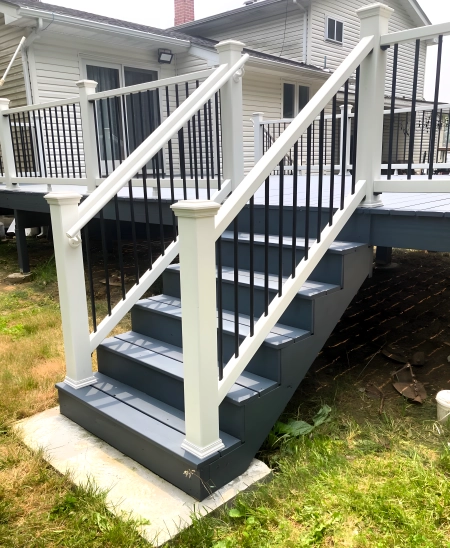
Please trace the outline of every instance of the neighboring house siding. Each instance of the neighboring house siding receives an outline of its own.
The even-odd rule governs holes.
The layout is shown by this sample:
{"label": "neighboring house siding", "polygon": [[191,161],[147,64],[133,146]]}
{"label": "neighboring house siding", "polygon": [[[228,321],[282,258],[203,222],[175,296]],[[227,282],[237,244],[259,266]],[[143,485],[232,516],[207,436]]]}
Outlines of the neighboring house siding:
{"label": "neighboring house siding", "polygon": [[[372,4],[372,0],[322,0],[317,0],[311,4],[311,41],[309,49],[308,61],[314,65],[323,67],[326,59],[326,67],[334,71],[357,44],[360,38],[360,21],[356,13],[357,8]],[[407,44],[399,47],[399,64],[396,96],[411,98],[412,94],[414,55],[415,48],[414,44]],[[398,0],[385,0],[385,4],[392,7],[395,11],[391,18],[389,25],[389,33],[416,27],[414,23]],[[337,19],[344,23],[344,37],[342,45],[325,40],[325,25],[327,16]],[[426,44],[422,42],[421,49],[419,71],[418,99],[423,97],[426,50]],[[388,51],[388,67],[386,87],[386,94],[391,95],[393,48]]]}
{"label": "neighboring house siding", "polygon": [[[11,108],[22,106],[27,104],[25,81],[23,70],[22,57],[19,53],[13,65],[5,83],[0,92],[0,96],[11,100]],[[3,14],[0,18],[0,78],[6,69],[23,35],[24,30],[5,24]]]}
{"label": "neighboring house siding", "polygon": [[211,68],[208,64],[207,61],[186,53],[176,54],[176,70],[178,75],[188,74],[194,72],[204,70]]}
{"label": "neighboring house siding", "polygon": [[239,25],[225,25],[218,31],[213,31],[210,33],[205,33],[205,37],[217,40],[236,39],[244,42],[247,48],[256,50],[273,55],[287,58],[298,61],[303,61],[303,27],[304,15],[297,6],[289,2],[288,7],[288,11],[275,17],[270,17],[262,19],[259,18],[252,22],[247,21]]}

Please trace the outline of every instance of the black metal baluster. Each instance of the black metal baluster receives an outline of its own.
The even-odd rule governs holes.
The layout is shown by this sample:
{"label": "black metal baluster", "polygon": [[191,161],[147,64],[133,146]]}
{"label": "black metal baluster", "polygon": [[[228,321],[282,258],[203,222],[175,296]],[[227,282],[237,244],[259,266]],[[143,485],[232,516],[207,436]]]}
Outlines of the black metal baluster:
{"label": "black metal baluster", "polygon": [[72,173],[74,179],[75,177],[75,165],[74,150],[73,141],[72,130],[70,112],[69,105],[67,105],[66,108],[68,122],[69,128],[69,135],[70,147],[71,155]]}
{"label": "black metal baluster", "polygon": [[27,156],[26,145],[24,137],[24,133],[20,116],[20,113],[18,113],[18,118],[19,130],[20,138],[22,153],[23,162],[25,170],[25,177],[28,177],[28,160]]}
{"label": "black metal baluster", "polygon": [[254,265],[254,233],[255,235],[254,226],[254,196],[252,196],[249,201],[250,217],[250,259],[249,263],[250,269],[250,336],[252,337],[254,334],[254,314],[255,316],[254,307],[254,282],[255,278]]}
{"label": "black metal baluster", "polygon": [[61,172],[61,173],[62,178],[64,175],[64,171],[62,155],[61,138],[59,127],[59,124],[57,107],[55,107],[55,120],[58,139],[58,145],[59,161]]}
{"label": "black metal baluster", "polygon": [[[78,162],[79,176],[81,179],[82,175],[81,159],[80,148],[79,138],[78,125],[78,119],[76,111],[76,106],[74,103],[73,108],[73,109],[75,124],[75,130],[76,142],[77,152]],[[95,122],[96,134],[97,132],[97,123]],[[95,105],[94,107],[94,118],[95,116]],[[99,174],[101,174],[101,172],[99,169]],[[98,142],[98,137],[97,140]]]}
{"label": "black metal baluster", "polygon": [[193,142],[194,164],[194,175],[195,187],[196,197],[198,200],[199,194],[199,173],[198,166],[197,143],[197,132],[196,128],[197,124],[195,114],[192,119],[193,137]]}
{"label": "black metal baluster", "polygon": [[[201,112],[200,109],[197,113],[198,125],[199,148],[200,170],[200,178],[202,179],[204,178],[203,157],[203,153],[202,132],[201,116]],[[197,79],[196,84],[197,89],[199,86],[199,82]]]}
{"label": "black metal baluster", "polygon": [[423,143],[424,132],[425,112],[426,111],[422,111],[421,131],[421,138],[420,147],[419,158],[419,162],[422,162]]}
{"label": "black metal baluster", "polygon": [[124,268],[123,254],[122,243],[121,229],[119,207],[118,197],[116,193],[114,198],[115,212],[115,220],[117,241],[119,268],[121,279],[121,283],[122,297],[124,301],[126,298],[125,275]]}
{"label": "black metal baluster", "polygon": [[144,203],[145,213],[146,236],[147,238],[147,248],[148,256],[149,270],[151,270],[153,262],[152,253],[152,249],[150,227],[150,223],[148,207],[147,177],[147,166],[144,166],[142,170],[143,182]]}
{"label": "black metal baluster", "polygon": [[93,277],[92,260],[90,243],[89,232],[89,223],[83,228],[83,239],[85,243],[87,266],[90,294],[91,308],[93,324],[93,329],[95,333],[97,330],[97,325],[96,312],[95,297]]}
{"label": "black metal baluster", "polygon": [[393,142],[394,131],[395,115],[395,103],[396,93],[397,77],[398,55],[398,44],[395,44],[394,49],[394,58],[393,62],[392,83],[391,100],[390,115],[389,143],[388,158],[388,166],[387,179],[391,181],[392,171]]}
{"label": "black metal baluster", "polygon": [[220,123],[219,100],[219,91],[215,95],[215,107],[216,129],[216,144],[217,152],[216,150],[217,166],[218,190],[222,189],[221,188],[221,148],[220,143],[221,145]]}
{"label": "black metal baluster", "polygon": [[[19,144],[17,139],[17,135],[15,121],[15,115],[13,114],[9,116],[10,131],[13,147],[13,151],[16,168],[16,172],[21,175],[20,152]],[[14,137],[16,135],[15,141],[15,145],[14,142]],[[14,135],[13,134],[14,131]]]}
{"label": "black metal baluster", "polygon": [[351,191],[352,195],[355,194],[356,184],[357,153],[358,134],[359,118],[359,104],[360,82],[360,66],[356,70],[356,76],[355,99],[354,122],[353,149],[352,175],[352,189]]}
{"label": "black metal baluster", "polygon": [[108,312],[109,317],[111,314],[111,304],[110,281],[109,277],[108,256],[108,251],[107,247],[106,238],[104,218],[103,209],[99,212],[100,218],[100,225],[102,248],[105,277],[106,292]]}
{"label": "black metal baluster", "polygon": [[[104,160],[106,177],[110,176],[109,175],[109,172],[107,156],[106,141],[106,131],[103,113],[103,108],[102,99],[100,99],[97,103],[99,107],[99,112],[100,124],[102,133],[103,141],[103,156]],[[103,176],[102,169],[101,171],[101,176]]]}
{"label": "black metal baluster", "polygon": [[53,173],[52,164],[50,153],[50,143],[48,130],[47,119],[47,114],[45,108],[43,111],[44,116],[44,120],[46,139],[46,145],[48,162],[49,162],[50,177],[53,177]]}
{"label": "black metal baluster", "polygon": [[209,144],[208,127],[207,106],[205,102],[204,109],[204,120],[205,142],[205,166],[206,170],[207,188],[207,198],[209,201],[211,194],[210,190],[210,186],[209,151]]}
{"label": "black metal baluster", "polygon": [[325,113],[323,109],[320,116],[319,129],[319,165],[318,188],[318,199],[317,222],[317,242],[321,242],[322,207],[323,187],[323,158],[324,136],[324,119]]}
{"label": "black metal baluster", "polygon": [[[184,200],[188,199],[187,198],[186,171],[185,158],[184,133],[183,128],[181,128],[178,133],[179,157],[181,176],[183,184],[183,192]],[[179,88],[178,84],[175,85],[176,97],[176,107],[179,108]],[[198,200],[198,188],[196,185],[196,197]]]}
{"label": "black metal baluster", "polygon": [[332,109],[332,125],[331,148],[331,160],[330,183],[329,210],[329,226],[332,226],[333,222],[334,208],[334,194],[335,172],[336,141],[337,109],[337,97],[336,94],[333,98]]}
{"label": "black metal baluster", "polygon": [[341,177],[341,188],[340,207],[341,211],[344,207],[345,189],[346,182],[347,162],[347,146],[348,124],[348,96],[349,84],[347,79],[345,84],[344,101],[344,109],[342,114],[343,118],[343,130],[342,137],[343,141],[342,145],[342,149],[341,168],[342,172]]}
{"label": "black metal baluster", "polygon": [[124,147],[125,157],[128,157],[130,153],[129,130],[128,132],[128,112],[127,112],[125,96],[123,94],[121,97],[121,101],[123,114],[124,124],[125,134]]}
{"label": "black metal baluster", "polygon": [[161,255],[165,255],[164,227],[163,220],[162,202],[161,189],[161,181],[159,167],[159,159],[157,154],[156,157],[156,168],[157,166],[156,175],[157,184],[158,200],[158,205],[159,221],[160,233]]}
{"label": "black metal baluster", "polygon": [[446,147],[444,159],[444,163],[447,163],[448,150],[449,146],[450,130],[450,108],[448,113],[447,120],[447,130]]}
{"label": "black metal baluster", "polygon": [[238,215],[234,220],[234,228],[233,226],[234,234],[234,324],[235,322],[234,343],[235,357],[237,358],[239,355],[239,348],[240,344],[239,335],[239,278],[238,255],[239,242],[238,221]]}
{"label": "black metal baluster", "polygon": [[305,217],[305,245],[304,249],[305,259],[306,261],[308,259],[309,249],[309,229],[310,207],[310,198],[311,176],[311,126],[309,126],[307,130],[307,164],[306,187]]}
{"label": "black metal baluster", "polygon": [[[170,178],[171,198],[172,203],[176,202],[175,201],[174,176],[173,155],[172,140],[168,141],[169,161],[169,174]],[[170,115],[169,96],[169,91],[167,85],[165,89],[166,93],[166,109],[167,117],[171,116]],[[174,214],[172,211],[172,216],[173,236],[175,242],[177,236],[176,223],[176,219]]]}
{"label": "black metal baluster", "polygon": [[408,158],[407,179],[411,179],[412,173],[412,168],[414,152],[415,138],[416,112],[417,93],[418,81],[419,62],[420,52],[420,39],[416,40],[415,59],[414,67],[413,90],[412,96],[411,117],[410,131],[409,152]]}
{"label": "black metal baluster", "polygon": [[439,115],[439,123],[437,124],[438,128],[437,144],[436,149],[436,163],[438,163],[439,155],[439,147],[441,134],[442,118],[442,110],[441,108]]}
{"label": "black metal baluster", "polygon": [[397,125],[396,144],[396,161],[398,164],[399,158],[399,141],[400,123],[400,114],[397,114]]}
{"label": "black metal baluster", "polygon": [[264,289],[265,311],[265,316],[269,315],[268,314],[269,300],[269,217],[270,195],[270,177],[267,177],[265,181],[265,198],[264,205],[265,227],[265,246],[264,253],[265,257],[264,278]]}
{"label": "black metal baluster", "polygon": [[279,165],[279,223],[278,268],[278,292],[280,297],[282,296],[283,278],[283,243],[284,221],[284,156]]}
{"label": "black metal baluster", "polygon": [[140,277],[137,247],[136,226],[135,219],[134,202],[132,181],[130,179],[128,183],[129,193],[130,216],[131,220],[131,228],[133,245],[133,249],[135,273],[135,277],[136,285],[139,285],[139,281]]}
{"label": "black metal baluster", "polygon": [[[69,179],[69,169],[68,150],[67,146],[66,127],[64,117],[64,113],[63,106],[60,106],[60,111],[62,119],[62,125],[63,137],[65,156],[65,162],[66,166],[67,176]],[[61,163],[62,161],[62,155],[61,157]],[[70,124],[69,127],[70,129]]]}
{"label": "black metal baluster", "polygon": [[103,173],[101,163],[100,141],[100,137],[98,129],[97,113],[97,109],[99,102],[95,102],[94,105],[93,111],[94,115],[94,124],[96,128],[96,142],[97,152],[98,170],[99,176],[102,177]]}
{"label": "black metal baluster", "polygon": [[[107,110],[109,129],[110,152],[111,154],[112,168],[114,172],[116,168],[115,162],[114,143],[113,144],[112,123],[111,105],[110,103],[111,99],[109,96],[107,99],[106,97]],[[140,116],[141,120],[142,120],[143,116]],[[141,111],[142,113],[142,108]]]}
{"label": "black metal baluster", "polygon": [[405,136],[404,141],[403,159],[403,163],[406,163],[406,147],[408,131],[409,115],[410,114],[406,113],[406,121],[404,135]]}
{"label": "black metal baluster", "polygon": [[[28,177],[31,177],[32,169],[32,164],[29,144],[27,134],[27,125],[25,117],[25,113],[23,111],[22,115],[22,119],[20,127],[21,127],[23,142],[24,149],[24,153],[28,167],[26,169]],[[20,120],[20,112],[19,114],[19,122]]]}
{"label": "black metal baluster", "polygon": [[327,155],[328,137],[328,120],[326,117],[325,122],[325,134],[324,139],[325,137],[324,144],[324,164],[326,167],[327,163]]}
{"label": "black metal baluster", "polygon": [[434,151],[435,143],[436,127],[438,106],[440,86],[441,68],[442,57],[443,41],[443,36],[440,34],[438,44],[438,49],[436,70],[435,91],[433,111],[432,115],[431,132],[431,138],[429,158],[429,164],[428,179],[431,180],[433,176],[434,160]]}
{"label": "black metal baluster", "polygon": [[[42,161],[43,167],[44,169],[41,168],[41,176],[43,172],[46,178],[47,176],[47,169],[46,162],[45,149],[43,135],[42,124],[41,115],[41,111],[38,111],[39,131],[41,143],[41,150],[39,155],[40,159],[40,164]],[[34,112],[33,110],[33,116],[34,114],[35,110]],[[35,124],[36,126],[36,121]]]}
{"label": "black metal baluster", "polygon": [[220,236],[216,243],[217,269],[218,280],[217,285],[217,302],[218,324],[218,354],[219,376],[219,380],[223,380],[223,370],[224,366],[223,351],[223,305],[222,290],[223,286],[222,265],[222,240]]}
{"label": "black metal baluster", "polygon": [[[32,171],[34,172],[36,177],[38,176],[37,164],[34,150],[34,146],[33,131],[31,120],[30,111],[28,111],[27,115],[28,119],[29,129],[29,139],[30,143],[31,157],[33,169]],[[33,114],[34,116],[34,112],[33,110]],[[42,176],[41,172],[40,175]]]}
{"label": "black metal baluster", "polygon": [[312,165],[315,165],[315,121],[313,121],[312,128]]}
{"label": "black metal baluster", "polygon": [[292,269],[291,274],[294,278],[297,264],[296,247],[297,249],[297,224],[298,192],[298,141],[295,142],[294,149],[294,160],[293,183],[293,203],[292,218],[293,222],[292,231]]}
{"label": "black metal baluster", "polygon": [[210,99],[208,102],[209,128],[209,141],[210,159],[211,167],[210,165],[212,179],[214,179],[215,175],[214,164],[214,157],[213,134],[212,111],[212,104]]}
{"label": "black metal baluster", "polygon": [[[188,126],[188,140],[189,158],[190,178],[193,179],[193,168],[192,147],[192,139],[191,128],[191,124],[190,119],[187,124]],[[189,83],[187,82],[186,81],[185,86],[186,100],[189,96]]]}

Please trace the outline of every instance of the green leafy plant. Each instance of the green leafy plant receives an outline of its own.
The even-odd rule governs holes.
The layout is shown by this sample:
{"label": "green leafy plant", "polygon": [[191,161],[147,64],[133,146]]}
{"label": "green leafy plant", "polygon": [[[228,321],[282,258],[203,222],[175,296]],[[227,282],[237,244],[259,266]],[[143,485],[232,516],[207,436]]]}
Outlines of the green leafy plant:
{"label": "green leafy plant", "polygon": [[318,427],[330,420],[329,416],[332,408],[324,404],[317,414],[313,418],[313,425],[301,420],[291,420],[287,423],[277,422],[274,427],[275,434],[281,435],[283,439],[301,437],[309,434],[315,430]]}

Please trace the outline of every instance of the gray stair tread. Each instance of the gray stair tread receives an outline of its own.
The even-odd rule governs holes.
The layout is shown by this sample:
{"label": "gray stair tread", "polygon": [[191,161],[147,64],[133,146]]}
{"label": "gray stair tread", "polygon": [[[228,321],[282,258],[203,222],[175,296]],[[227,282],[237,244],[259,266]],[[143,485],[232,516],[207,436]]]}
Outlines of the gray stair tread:
{"label": "gray stair tread", "polygon": [[138,435],[157,445],[166,452],[171,453],[196,465],[202,462],[213,461],[220,457],[220,452],[203,461],[181,448],[185,435],[140,411],[108,395],[92,386],[75,389],[64,383],[61,383],[56,386],[63,390],[77,400],[101,413],[105,416]]}
{"label": "gray stair tread", "polygon": [[[99,382],[93,386],[108,395],[155,419],[161,423],[185,435],[185,421],[183,412],[136,389],[100,373],[94,373]],[[225,446],[221,453],[224,453],[240,445],[240,440],[224,432],[220,431],[220,437]]]}
{"label": "gray stair tread", "polygon": [[[355,242],[335,241],[330,246],[328,251],[331,253],[344,254],[350,253],[355,251],[361,247],[365,247],[367,244]],[[238,234],[239,241],[244,243],[250,241],[250,233],[240,232]],[[279,243],[279,237],[275,235],[269,235],[269,245],[278,247]],[[265,235],[261,234],[254,234],[254,240],[256,244],[265,244]],[[234,231],[225,231],[222,235],[222,239],[227,240],[234,240]],[[292,237],[286,236],[283,239],[283,246],[292,248]],[[305,238],[296,238],[296,247],[302,249],[305,247]],[[310,247],[314,242],[316,240],[310,240]]]}
{"label": "gray stair tread", "polygon": [[[298,328],[277,324],[265,339],[264,344],[280,348],[304,338],[309,335],[309,332]],[[167,314],[178,318],[182,317],[181,300],[165,295],[159,295],[148,299],[139,301],[136,306],[143,307],[162,314]],[[231,333],[235,333],[234,312],[225,310],[223,312],[223,326],[224,332]],[[239,314],[239,333],[240,337],[246,337],[250,334],[249,317]],[[256,325],[257,318],[254,320]]]}
{"label": "gray stair tread", "polygon": [[[276,324],[271,331],[272,333],[286,337],[293,338],[296,340],[300,340],[310,335],[310,331],[303,330],[298,328],[294,328],[280,324]],[[160,295],[156,296],[152,296],[151,299],[159,302],[163,302],[177,307],[181,307],[181,299],[175,297],[164,295]],[[250,326],[250,316],[243,314],[239,314],[239,323],[240,323],[246,326]],[[223,310],[223,318],[233,323],[234,326],[234,312]],[[256,324],[257,318],[256,317],[255,322]]]}
{"label": "gray stair tread", "polygon": [[[131,331],[106,340],[102,343],[103,347],[124,355],[128,358],[136,360],[149,367],[162,371],[166,374],[180,380],[184,378],[182,349],[178,347],[160,341]],[[227,395],[227,398],[238,404],[278,387],[277,382],[245,372],[239,377]]]}
{"label": "gray stair tread", "polygon": [[[297,295],[307,298],[314,298],[341,290],[340,286],[311,280],[307,280],[298,292]],[[234,268],[224,266],[222,269],[222,274],[223,280],[234,283]],[[250,272],[246,270],[238,270],[238,275],[239,283],[249,285],[250,283]],[[265,283],[265,274],[260,272],[254,272],[254,281],[255,287],[264,287]],[[278,275],[269,274],[268,279],[269,285],[269,289],[278,291]],[[283,276],[283,281],[286,282],[288,277]]]}

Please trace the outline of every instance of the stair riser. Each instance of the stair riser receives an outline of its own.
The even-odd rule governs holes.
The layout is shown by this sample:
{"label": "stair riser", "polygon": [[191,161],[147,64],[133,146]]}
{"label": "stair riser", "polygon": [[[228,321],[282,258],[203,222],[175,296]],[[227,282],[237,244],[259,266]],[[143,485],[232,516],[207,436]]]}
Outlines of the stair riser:
{"label": "stair riser", "polygon": [[[313,272],[310,278],[316,281],[335,284],[341,286],[342,280],[342,255],[331,253],[327,253]],[[238,246],[238,265],[239,269],[250,270],[250,244],[241,242]],[[222,240],[222,265],[234,267],[234,243],[229,240]],[[258,244],[254,246],[254,270],[258,272],[264,272],[265,268],[265,249],[263,245]],[[279,248],[272,245],[269,248],[269,273],[277,275],[279,271]],[[283,275],[290,276],[292,272],[292,250],[284,246],[282,255]],[[304,256],[304,250],[297,248],[296,255],[297,266]]]}
{"label": "stair riser", "polygon": [[[255,233],[265,234],[265,211],[263,206],[255,206],[254,211],[254,227]],[[279,235],[279,208],[276,206],[271,206],[269,210],[269,234],[274,235]],[[293,211],[291,207],[285,207],[283,211],[283,236],[292,236],[293,230]],[[239,231],[246,232],[250,232],[250,218],[249,207],[247,206],[239,213],[238,220]],[[305,209],[297,209],[296,236],[302,238],[305,234]],[[310,237],[316,239],[317,231],[318,214],[316,209],[310,209],[309,232]],[[322,210],[321,221],[321,230],[328,224],[328,213]],[[233,224],[227,229],[232,231]]]}
{"label": "stair riser", "polygon": [[[131,315],[133,331],[159,340],[177,346],[181,346],[182,336],[182,331],[181,320],[177,318],[156,313],[152,311],[135,307],[132,311]],[[280,379],[279,354],[279,350],[268,346],[261,346],[247,367],[247,371],[278,382]],[[234,335],[228,333],[224,333],[223,340],[224,360],[225,364],[234,354]],[[116,378],[114,375],[109,375],[105,372],[109,376]]]}
{"label": "stair riser", "polygon": [[101,410],[87,405],[58,385],[59,400],[61,413],[68,418],[147,468],[192,496],[198,500],[204,499],[208,494],[204,484],[208,484],[210,477],[208,464],[197,470],[189,480],[184,473],[187,468],[192,468],[192,463],[185,462],[171,452],[164,449],[148,440],[144,435],[140,435],[126,428],[119,422],[104,415]]}
{"label": "stair riser", "polygon": [[[305,299],[297,296],[279,320],[279,323],[311,331],[313,324],[313,301],[309,299]],[[166,270],[163,277],[164,294],[180,298],[180,286],[179,271]],[[223,307],[225,310],[234,311],[234,295],[235,291],[233,283],[224,281],[222,291]],[[242,314],[250,315],[250,287],[239,284],[239,312]],[[259,287],[255,287],[254,294],[254,317],[259,317],[265,312],[265,297],[264,288]],[[276,291],[269,291],[270,301],[275,297]]]}
{"label": "stair riser", "polygon": [[[184,412],[184,385],[183,380],[166,375],[150,367],[146,367],[139,363],[104,347],[100,346],[97,351],[98,365],[99,372],[111,378],[128,385]],[[219,410],[219,417],[220,429],[243,441],[245,437],[244,422],[243,418],[245,411],[243,406],[236,405],[226,399],[221,404]]]}

